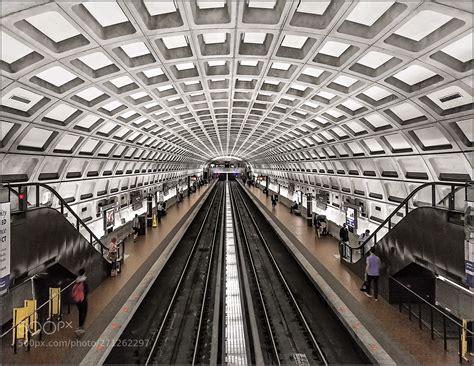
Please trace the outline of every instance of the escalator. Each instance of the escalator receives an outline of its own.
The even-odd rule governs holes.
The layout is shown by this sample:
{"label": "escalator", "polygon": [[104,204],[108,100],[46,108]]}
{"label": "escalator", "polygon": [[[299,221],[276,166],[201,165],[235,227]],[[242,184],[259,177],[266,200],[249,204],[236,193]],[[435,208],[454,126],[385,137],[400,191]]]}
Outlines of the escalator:
{"label": "escalator", "polygon": [[[449,208],[437,208],[435,200],[431,206],[417,207],[410,211],[407,210],[409,200],[417,193],[416,189],[402,202],[368,239],[363,245],[357,248],[346,248],[353,253],[352,260],[341,260],[354,272],[363,279],[365,268],[365,256],[355,256],[360,253],[367,253],[371,245],[375,241],[375,246],[382,263],[380,285],[379,291],[385,298],[389,299],[390,292],[388,276],[398,276],[405,277],[404,272],[409,273],[412,264],[416,264],[416,268],[420,269],[419,274],[425,270],[431,273],[433,279],[435,274],[441,275],[461,284],[465,276],[464,234],[464,227],[460,212]],[[394,225],[391,220],[400,212],[404,213],[403,218]],[[376,239],[380,229],[389,228],[388,232],[379,240]],[[437,185],[445,185],[438,183],[429,183],[419,187],[420,190],[427,187],[431,189]],[[457,188],[453,186],[452,192],[458,192]],[[463,188],[467,185],[456,185]]]}
{"label": "escalator", "polygon": [[[24,298],[31,297],[31,287],[29,279],[40,276],[54,277],[58,273],[62,273],[66,279],[74,279],[80,269],[84,268],[87,274],[90,290],[95,289],[108,275],[109,263],[105,258],[107,249],[55,190],[45,184],[31,184],[34,189],[47,189],[55,195],[61,205],[59,210],[48,207],[41,207],[39,203],[29,204],[26,210],[12,212],[11,229],[10,287],[8,292],[2,296],[3,317],[0,319],[3,324],[11,318],[11,309],[22,303]],[[65,216],[65,214],[76,220],[76,225],[72,224]],[[87,239],[78,229],[82,229],[90,239]],[[15,192],[15,187],[10,187],[11,191]],[[14,200],[16,195],[12,194]]]}

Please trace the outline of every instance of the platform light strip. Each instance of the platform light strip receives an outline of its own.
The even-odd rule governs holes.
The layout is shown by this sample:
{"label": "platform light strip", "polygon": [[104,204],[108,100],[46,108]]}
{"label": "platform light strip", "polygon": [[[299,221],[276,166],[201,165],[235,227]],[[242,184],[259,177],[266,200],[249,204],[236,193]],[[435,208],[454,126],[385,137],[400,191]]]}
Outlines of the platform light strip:
{"label": "platform light strip", "polygon": [[225,284],[226,282],[225,291],[225,363],[231,365],[248,365],[247,359],[246,344],[243,320],[240,287],[237,264],[236,250],[233,226],[233,221],[230,200],[229,187],[229,183],[226,181],[225,192],[225,200],[226,223],[225,234],[226,238],[225,245]]}

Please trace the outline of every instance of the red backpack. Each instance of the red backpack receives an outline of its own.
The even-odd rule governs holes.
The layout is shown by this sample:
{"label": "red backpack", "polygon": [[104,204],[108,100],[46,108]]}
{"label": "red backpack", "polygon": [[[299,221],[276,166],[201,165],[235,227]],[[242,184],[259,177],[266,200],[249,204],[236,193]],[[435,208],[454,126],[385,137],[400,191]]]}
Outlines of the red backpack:
{"label": "red backpack", "polygon": [[85,295],[84,282],[77,282],[73,285],[72,292],[72,300],[76,303],[80,303],[84,301],[85,297]]}

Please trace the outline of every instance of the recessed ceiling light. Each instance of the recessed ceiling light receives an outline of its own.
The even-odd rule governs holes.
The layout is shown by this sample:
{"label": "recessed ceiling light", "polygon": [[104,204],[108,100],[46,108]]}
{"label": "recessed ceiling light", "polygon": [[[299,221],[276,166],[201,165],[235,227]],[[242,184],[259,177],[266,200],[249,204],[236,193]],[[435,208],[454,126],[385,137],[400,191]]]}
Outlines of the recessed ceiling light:
{"label": "recessed ceiling light", "polygon": [[80,57],[78,59],[89,67],[94,70],[97,70],[110,65],[112,64],[112,62],[104,53],[100,52],[96,52]]}
{"label": "recessed ceiling light", "polygon": [[392,56],[376,51],[371,51],[367,53],[367,54],[357,61],[357,63],[370,68],[372,69],[376,69],[384,64],[393,58]]}
{"label": "recessed ceiling light", "polygon": [[208,65],[211,67],[221,66],[225,66],[226,65],[226,61],[221,60],[211,61],[213,60],[209,61],[208,60]]}
{"label": "recessed ceiling light", "polygon": [[325,70],[318,69],[311,67],[306,67],[302,73],[302,74],[314,77],[319,77],[324,71]]}
{"label": "recessed ceiling light", "polygon": [[60,87],[73,80],[77,78],[74,74],[64,68],[60,66],[54,66],[50,68],[43,71],[36,75],[39,78],[57,87]]}
{"label": "recessed ceiling light", "polygon": [[106,27],[117,24],[128,22],[128,19],[118,4],[114,1],[100,1],[96,2],[87,2],[81,3],[97,21],[102,27]]}
{"label": "recessed ceiling light", "polygon": [[43,148],[45,144],[53,132],[51,131],[34,127],[30,130],[28,132],[25,136],[21,141],[19,145],[20,146],[38,148]]}
{"label": "recessed ceiling light", "polygon": [[2,31],[1,32],[1,50],[0,59],[6,63],[10,64],[28,55],[33,52],[33,50],[19,41]]}
{"label": "recessed ceiling light", "polygon": [[364,1],[358,3],[346,19],[349,21],[361,24],[369,27],[373,25],[394,3],[394,1],[387,2],[381,1]]}
{"label": "recessed ceiling light", "polygon": [[271,67],[272,69],[276,69],[286,71],[288,71],[291,66],[291,64],[287,63],[278,62],[274,62]]}
{"label": "recessed ceiling light", "polygon": [[223,32],[221,33],[205,33],[201,36],[203,36],[203,40],[205,44],[215,44],[224,43],[226,42],[227,34]]}
{"label": "recessed ceiling light", "polygon": [[77,96],[87,101],[91,101],[104,94],[103,92],[95,87],[91,87],[89,88],[84,90],[80,92],[76,93],[76,97]]}
{"label": "recessed ceiling light", "polygon": [[120,46],[125,53],[126,53],[129,58],[134,58],[149,54],[150,54],[150,52],[148,48],[145,44],[144,42],[138,42],[129,44],[126,45]]}
{"label": "recessed ceiling light", "polygon": [[149,95],[145,92],[141,91],[142,92],[133,93],[135,94],[130,95],[131,98],[135,100],[142,98],[146,96],[147,96]]}
{"label": "recessed ceiling light", "polygon": [[151,16],[161,15],[168,14],[176,12],[176,6],[174,1],[172,0],[161,0],[159,1],[144,1],[144,4],[148,11]]}
{"label": "recessed ceiling light", "polygon": [[42,33],[55,42],[58,43],[62,41],[76,36],[81,33],[73,26],[59,13],[55,11],[50,11],[44,13],[38,14],[25,19],[25,20]]}
{"label": "recessed ceiling light", "polygon": [[327,9],[331,2],[332,1],[323,1],[305,0],[301,0],[300,4],[298,5],[297,12],[310,14],[317,15],[323,15]]}
{"label": "recessed ceiling light", "polygon": [[455,58],[464,63],[469,61],[473,59],[473,47],[472,49],[473,41],[473,33],[471,33],[446,46],[441,51]]}
{"label": "recessed ceiling light", "polygon": [[221,8],[225,7],[226,3],[226,1],[224,0],[216,0],[210,1],[196,0],[197,5],[199,9],[204,10],[210,9]]}
{"label": "recessed ceiling light", "polygon": [[285,35],[285,36],[282,42],[281,46],[291,48],[301,49],[307,41],[308,37],[292,35]]}
{"label": "recessed ceiling light", "polygon": [[242,60],[238,62],[241,64],[239,65],[245,66],[249,66],[254,67],[258,65],[258,61],[248,60]]}
{"label": "recessed ceiling light", "polygon": [[162,92],[168,90],[173,89],[173,86],[168,84],[169,85],[165,85],[157,87],[158,91]]}
{"label": "recessed ceiling light", "polygon": [[113,101],[107,104],[102,107],[103,108],[109,112],[114,110],[118,108],[123,105],[121,102],[117,101]]}
{"label": "recessed ceiling light", "polygon": [[350,46],[351,45],[339,42],[331,41],[329,41],[324,44],[324,46],[319,50],[319,54],[320,53],[334,57],[340,57]]}
{"label": "recessed ceiling light", "polygon": [[273,9],[274,8],[276,4],[276,0],[268,0],[260,1],[252,0],[248,0],[248,7],[251,8],[269,9]]}
{"label": "recessed ceiling light", "polygon": [[196,68],[192,62],[191,63],[187,63],[177,64],[176,67],[179,71],[187,70]]}
{"label": "recessed ceiling light", "polygon": [[129,76],[125,75],[111,80],[110,81],[115,87],[120,88],[122,87],[133,83],[133,81]]}
{"label": "recessed ceiling light", "polygon": [[355,111],[361,108],[363,108],[363,105],[352,99],[349,99],[340,104],[353,111]]}
{"label": "recessed ceiling light", "polygon": [[393,77],[409,85],[414,85],[434,76],[438,74],[430,70],[418,65],[412,65],[393,75]]}
{"label": "recessed ceiling light", "polygon": [[166,49],[172,49],[184,47],[188,46],[187,40],[186,39],[184,35],[177,35],[179,36],[175,36],[163,37],[162,40],[165,45]]}
{"label": "recessed ceiling light", "polygon": [[341,85],[345,87],[349,87],[356,83],[358,80],[354,78],[343,75],[341,75],[332,81],[335,83]]}
{"label": "recessed ceiling light", "polygon": [[245,32],[243,37],[243,41],[244,43],[257,44],[263,44],[265,40],[267,35],[266,33],[246,32]]}
{"label": "recessed ceiling light", "polygon": [[144,75],[148,78],[150,78],[162,75],[164,74],[161,68],[152,68],[154,69],[150,69],[143,71]]}
{"label": "recessed ceiling light", "polygon": [[394,32],[395,34],[418,42],[454,18],[450,16],[433,11],[429,10],[423,10],[414,16],[397,30]]}
{"label": "recessed ceiling light", "polygon": [[390,108],[391,111],[396,115],[403,121],[404,121],[424,116],[419,110],[410,103],[406,102],[403,103]]}
{"label": "recessed ceiling light", "polygon": [[62,103],[56,106],[45,115],[46,118],[48,118],[59,121],[64,121],[77,111],[77,109],[66,104]]}
{"label": "recessed ceiling light", "polygon": [[376,101],[378,101],[382,99],[392,95],[393,94],[384,89],[378,86],[374,85],[362,93],[366,95],[370,98]]}

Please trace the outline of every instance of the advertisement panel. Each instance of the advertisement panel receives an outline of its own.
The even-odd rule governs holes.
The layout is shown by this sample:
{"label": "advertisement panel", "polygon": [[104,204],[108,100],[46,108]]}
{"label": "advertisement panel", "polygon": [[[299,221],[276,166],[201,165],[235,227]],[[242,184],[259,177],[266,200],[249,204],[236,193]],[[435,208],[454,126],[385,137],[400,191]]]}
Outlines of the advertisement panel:
{"label": "advertisement panel", "polygon": [[8,290],[10,282],[10,244],[11,240],[10,235],[10,202],[6,203],[0,203],[0,294],[4,294]]}

